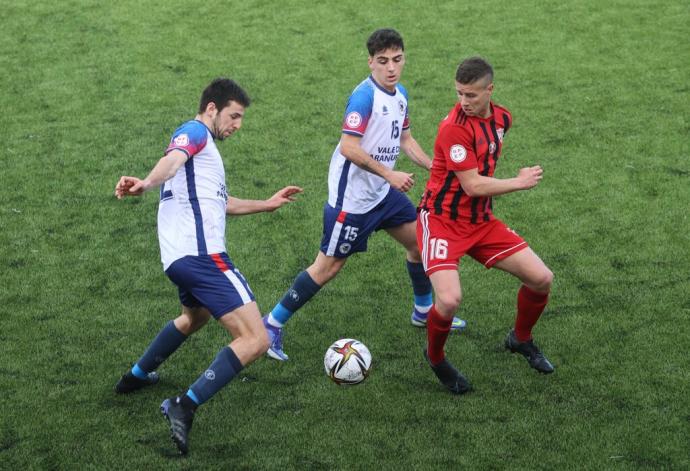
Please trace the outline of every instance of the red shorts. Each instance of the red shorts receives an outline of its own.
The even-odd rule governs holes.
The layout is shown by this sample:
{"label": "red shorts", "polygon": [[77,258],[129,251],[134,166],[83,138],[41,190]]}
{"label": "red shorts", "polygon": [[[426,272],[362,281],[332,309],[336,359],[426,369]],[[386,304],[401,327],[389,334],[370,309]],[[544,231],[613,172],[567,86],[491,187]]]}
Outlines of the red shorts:
{"label": "red shorts", "polygon": [[446,218],[436,216],[422,209],[418,214],[417,225],[417,241],[422,257],[423,264],[427,275],[440,270],[457,270],[461,256],[466,254],[483,264],[486,268],[490,268],[499,261],[528,247],[527,243],[520,236],[498,219],[474,225],[464,221],[452,221]]}

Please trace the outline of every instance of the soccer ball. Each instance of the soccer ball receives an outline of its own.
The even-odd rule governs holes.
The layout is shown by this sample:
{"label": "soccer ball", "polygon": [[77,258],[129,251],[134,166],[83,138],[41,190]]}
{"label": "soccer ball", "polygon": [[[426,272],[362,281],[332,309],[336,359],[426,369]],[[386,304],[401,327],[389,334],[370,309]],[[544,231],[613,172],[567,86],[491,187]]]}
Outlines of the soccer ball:
{"label": "soccer ball", "polygon": [[348,338],[338,340],[331,345],[325,353],[324,362],[325,372],[334,383],[341,385],[353,385],[361,383],[368,376],[372,361],[371,353],[365,345],[357,340]]}

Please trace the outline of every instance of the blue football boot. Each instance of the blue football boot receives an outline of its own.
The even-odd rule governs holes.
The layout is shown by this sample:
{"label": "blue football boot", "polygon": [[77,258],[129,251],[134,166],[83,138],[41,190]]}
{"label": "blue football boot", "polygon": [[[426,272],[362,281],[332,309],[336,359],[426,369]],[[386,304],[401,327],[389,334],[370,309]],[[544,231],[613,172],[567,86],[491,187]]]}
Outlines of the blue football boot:
{"label": "blue football boot", "polygon": [[268,316],[263,316],[263,322],[269,337],[270,345],[266,353],[271,358],[280,361],[286,361],[290,358],[284,353],[282,343],[282,329],[271,325],[268,322]]}

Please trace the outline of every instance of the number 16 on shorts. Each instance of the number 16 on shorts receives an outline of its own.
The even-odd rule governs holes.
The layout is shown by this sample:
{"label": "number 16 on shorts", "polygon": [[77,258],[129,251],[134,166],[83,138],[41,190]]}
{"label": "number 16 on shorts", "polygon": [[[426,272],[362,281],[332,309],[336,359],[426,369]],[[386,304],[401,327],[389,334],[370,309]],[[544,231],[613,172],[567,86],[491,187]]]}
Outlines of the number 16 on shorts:
{"label": "number 16 on shorts", "polygon": [[443,260],[447,259],[448,255],[448,241],[444,239],[437,238],[433,238],[429,240],[429,255],[431,260],[439,259]]}

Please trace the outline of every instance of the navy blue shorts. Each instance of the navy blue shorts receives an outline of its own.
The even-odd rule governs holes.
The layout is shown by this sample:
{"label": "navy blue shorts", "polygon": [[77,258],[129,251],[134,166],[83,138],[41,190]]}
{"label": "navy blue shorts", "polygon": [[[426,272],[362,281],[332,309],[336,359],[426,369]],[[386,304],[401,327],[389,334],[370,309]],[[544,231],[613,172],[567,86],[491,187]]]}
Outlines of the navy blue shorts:
{"label": "navy blue shorts", "polygon": [[255,300],[254,296],[245,278],[233,264],[226,253],[202,256],[186,256],[173,262],[165,272],[171,281],[178,287],[180,300],[183,305],[190,308],[202,306],[209,310],[215,319]]}
{"label": "navy blue shorts", "polygon": [[326,255],[341,258],[345,258],[357,252],[365,252],[367,248],[367,242],[372,233],[378,230],[393,228],[409,222],[416,221],[416,209],[407,196],[392,187],[381,203],[365,214],[350,214],[332,207],[327,202],[324,206],[323,227],[323,235],[320,249]]}

